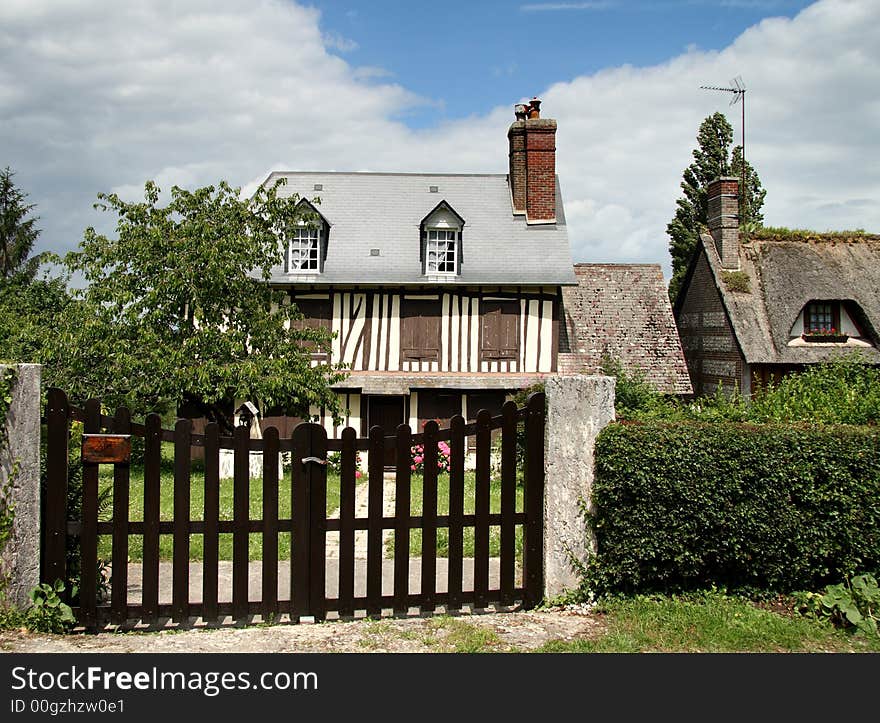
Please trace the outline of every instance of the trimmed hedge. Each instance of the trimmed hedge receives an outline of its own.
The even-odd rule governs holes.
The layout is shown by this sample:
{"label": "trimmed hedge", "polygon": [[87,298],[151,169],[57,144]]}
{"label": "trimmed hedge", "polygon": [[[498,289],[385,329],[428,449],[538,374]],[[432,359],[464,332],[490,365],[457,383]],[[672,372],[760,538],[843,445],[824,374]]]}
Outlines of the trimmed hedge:
{"label": "trimmed hedge", "polygon": [[597,438],[593,523],[598,543],[598,557],[588,568],[586,584],[596,592],[671,592],[717,585],[733,590],[787,591],[818,588],[861,570],[880,570],[880,430],[872,427],[799,427],[767,425],[684,423],[611,424]]}

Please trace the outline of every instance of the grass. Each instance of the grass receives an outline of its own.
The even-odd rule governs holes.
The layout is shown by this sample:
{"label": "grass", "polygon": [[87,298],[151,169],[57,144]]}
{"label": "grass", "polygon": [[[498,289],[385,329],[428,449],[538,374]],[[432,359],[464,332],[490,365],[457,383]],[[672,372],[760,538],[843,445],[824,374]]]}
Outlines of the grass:
{"label": "grass", "polygon": [[880,638],[867,638],[855,636],[836,629],[826,623],[795,615],[788,616],[757,607],[747,600],[726,596],[720,593],[705,593],[692,596],[642,596],[609,602],[602,606],[606,625],[602,634],[595,638],[548,642],[538,652],[615,653],[660,652],[880,652]]}
{"label": "grass", "polygon": [[[414,473],[411,484],[411,502],[410,509],[412,515],[421,515],[423,510],[423,477]],[[467,471],[464,476],[464,514],[473,514],[475,509],[475,474]],[[440,474],[438,478],[438,515],[447,515],[449,511],[449,474]],[[491,479],[490,484],[490,513],[501,513],[501,488],[500,479]],[[448,528],[437,528],[437,556],[448,557],[449,547]],[[500,526],[490,526],[489,547],[490,556],[500,556]],[[410,555],[421,556],[422,542],[422,530],[413,528],[410,532]],[[463,548],[465,557],[472,557],[474,553],[474,529],[466,527],[463,533]],[[515,548],[517,560],[522,558],[522,525],[517,525],[515,529]],[[523,512],[523,487],[517,484],[515,499],[515,511]],[[393,534],[386,544],[386,557],[393,557],[394,547],[394,539]]]}
{"label": "grass", "polygon": [[[173,444],[164,443],[160,483],[160,520],[173,520]],[[129,521],[143,521],[144,474],[142,465],[132,465],[130,473],[130,492]],[[190,477],[190,520],[202,520],[204,509],[204,471],[200,464],[193,464]],[[219,508],[221,520],[233,520],[233,480],[228,478],[220,481]],[[279,519],[289,519],[291,512],[291,476],[288,470],[279,481]],[[262,482],[253,478],[250,482],[250,518],[257,520],[262,519]],[[339,508],[339,475],[328,469],[327,492],[327,514]],[[100,469],[99,490],[111,489],[107,503],[107,518],[112,512],[113,467],[103,464]],[[232,533],[221,533],[219,537],[219,560],[232,560]],[[143,539],[141,535],[129,535],[129,559],[136,562],[142,559]],[[190,560],[201,561],[203,553],[203,535],[194,533],[190,538]],[[162,534],[160,538],[160,559],[171,560],[173,551],[173,536]],[[250,535],[249,556],[251,560],[261,560],[261,534],[255,533]],[[112,548],[110,535],[103,535],[99,537],[98,556],[109,560]],[[290,533],[279,533],[279,558],[284,559],[290,556]]]}
{"label": "grass", "polygon": [[722,278],[728,290],[737,292],[750,293],[750,277],[745,271],[722,271]]}
{"label": "grass", "polygon": [[840,230],[836,231],[832,230],[821,231],[808,229],[792,229],[784,227],[762,227],[748,231],[748,238],[767,239],[806,240],[820,238],[842,240],[872,238],[877,238],[875,234],[866,233],[865,229]]}
{"label": "grass", "polygon": [[[173,444],[163,443],[160,482],[160,520],[173,520]],[[132,465],[130,472],[130,490],[129,521],[143,521],[144,474],[142,465]],[[200,463],[193,463],[190,477],[190,519],[202,521],[204,508],[204,470]],[[233,516],[233,479],[227,478],[220,481],[220,520],[231,520]],[[289,518],[291,513],[291,478],[289,470],[279,482],[279,519]],[[112,512],[113,467],[103,464],[100,469],[99,490],[109,490],[103,519],[109,519]],[[328,468],[327,515],[338,509],[340,488],[338,474]],[[260,480],[250,480],[250,517],[255,520],[262,519],[262,485]],[[411,484],[411,515],[422,515],[423,477],[414,473]],[[464,478],[464,514],[473,514],[475,506],[475,474],[467,471]],[[441,474],[438,478],[438,515],[446,515],[449,511],[449,474]],[[129,560],[142,561],[143,541],[142,535],[129,535]],[[499,514],[501,503],[500,479],[490,481],[490,512]],[[232,533],[221,533],[219,543],[219,560],[232,560]],[[194,533],[190,538],[190,560],[199,561],[203,558],[203,535]],[[439,557],[448,557],[448,528],[437,528],[437,553]],[[500,555],[500,526],[490,526],[489,547],[491,557]],[[164,533],[160,538],[160,559],[171,560],[173,553],[173,537]],[[250,536],[249,555],[251,560],[261,560],[261,535],[253,532]],[[474,529],[466,527],[463,532],[464,557],[474,556]],[[410,555],[421,555],[422,533],[419,528],[410,531]],[[103,535],[99,537],[98,555],[103,559],[109,559],[112,551],[111,536]],[[279,559],[286,559],[290,553],[290,533],[279,533]],[[522,558],[522,526],[515,527],[515,551],[517,559]],[[516,486],[515,507],[517,512],[523,511],[523,487]],[[386,544],[386,555],[393,558],[394,538],[393,533]],[[363,484],[367,478],[361,477],[358,484]]]}
{"label": "grass", "polygon": [[495,631],[483,626],[473,624],[462,619],[449,616],[441,615],[426,620],[417,627],[402,629],[393,625],[392,621],[377,621],[365,622],[361,636],[357,643],[360,648],[373,651],[392,647],[394,638],[408,641],[424,647],[428,652],[451,653],[473,653],[498,651],[502,645],[502,641]]}

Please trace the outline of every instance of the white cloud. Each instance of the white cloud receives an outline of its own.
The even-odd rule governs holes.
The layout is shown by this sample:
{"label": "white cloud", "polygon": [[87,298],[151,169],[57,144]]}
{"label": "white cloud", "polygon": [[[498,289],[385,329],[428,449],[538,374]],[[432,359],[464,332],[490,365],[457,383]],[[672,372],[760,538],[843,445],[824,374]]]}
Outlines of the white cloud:
{"label": "white cloud", "polygon": [[325,33],[323,37],[324,43],[326,47],[337,50],[344,53],[354,51],[359,48],[359,44],[355,41],[345,37],[337,33]]}
{"label": "white cloud", "polygon": [[[262,181],[271,169],[505,172],[507,159],[506,130],[517,98],[485,115],[467,117],[429,129],[410,130],[399,119],[418,106],[442,103],[442,99],[425,99],[390,81],[379,69],[355,67],[332,53],[317,11],[276,0],[259,0],[246,6],[234,0],[160,1],[136,5],[88,0],[62,4],[45,0],[0,3],[0,165],[10,165],[41,215],[42,246],[62,250],[75,246],[85,226],[98,221],[90,206],[100,190],[140,197],[145,179],[157,178],[162,186],[211,184],[224,177],[237,186]],[[880,3],[826,0],[809,7],[794,19],[767,19],[718,53],[691,49],[661,65],[644,68],[623,66],[549,85],[542,94],[544,114],[558,119],[558,161],[575,261],[662,262],[668,274],[666,229],[701,119],[715,110],[727,111],[739,136],[739,108],[728,108],[726,97],[698,89],[742,75],[748,87],[748,153],[767,189],[766,223],[823,229],[860,227],[880,231],[880,167],[876,162],[879,121],[880,52],[873,33],[880,24]]]}

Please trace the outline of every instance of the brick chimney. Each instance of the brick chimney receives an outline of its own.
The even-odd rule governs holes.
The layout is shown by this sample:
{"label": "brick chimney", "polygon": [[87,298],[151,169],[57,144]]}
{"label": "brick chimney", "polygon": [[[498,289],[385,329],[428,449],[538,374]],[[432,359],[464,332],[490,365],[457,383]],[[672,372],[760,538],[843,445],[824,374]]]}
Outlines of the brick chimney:
{"label": "brick chimney", "polygon": [[554,223],[556,219],[555,140],[557,124],[554,119],[540,119],[540,100],[534,97],[529,104],[519,104],[515,106],[515,119],[508,130],[509,148],[509,180],[514,214],[525,214],[527,223]]}
{"label": "brick chimney", "polygon": [[707,218],[709,230],[721,259],[722,267],[726,269],[738,269],[740,265],[739,252],[740,248],[739,237],[739,212],[738,203],[739,179],[735,177],[720,177],[710,182],[707,189]]}

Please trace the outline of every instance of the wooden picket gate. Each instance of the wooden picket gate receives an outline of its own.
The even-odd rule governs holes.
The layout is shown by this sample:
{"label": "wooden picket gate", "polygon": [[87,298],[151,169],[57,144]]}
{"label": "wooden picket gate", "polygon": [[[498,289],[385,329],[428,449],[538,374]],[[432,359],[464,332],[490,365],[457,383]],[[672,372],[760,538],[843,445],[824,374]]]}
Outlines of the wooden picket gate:
{"label": "wooden picket gate", "polygon": [[[112,418],[101,414],[100,402],[90,399],[81,410],[69,404],[63,390],[50,389],[47,407],[47,482],[44,499],[42,580],[69,580],[68,554],[78,546],[79,593],[72,601],[78,621],[86,628],[137,621],[152,625],[168,619],[181,623],[197,617],[207,622],[253,616],[325,619],[332,610],[340,617],[421,611],[479,609],[492,605],[533,607],[543,596],[544,394],[534,394],[523,409],[508,401],[498,417],[481,410],[473,424],[454,416],[447,430],[430,421],[418,435],[402,424],[394,436],[385,436],[381,427],[372,427],[368,438],[358,438],[354,429],[346,428],[339,439],[329,439],[320,424],[298,424],[289,439],[280,439],[276,428],[266,429],[261,440],[251,439],[247,427],[238,427],[232,437],[220,436],[217,424],[208,424],[203,435],[193,434],[191,420],[178,420],[173,431],[162,429],[159,415],[148,415],[143,425],[132,423],[128,410],[120,408]],[[70,421],[83,422],[82,496],[80,509],[67,509]],[[130,519],[130,463],[124,452],[132,437],[144,439],[143,519]],[[160,519],[161,443],[174,444],[173,513],[170,519]],[[191,447],[204,447],[204,506],[202,520],[191,519]],[[220,518],[220,449],[234,450],[232,519]],[[330,452],[341,452],[339,517],[328,517],[326,459]],[[109,600],[98,600],[98,538],[104,534],[113,540]],[[129,604],[129,539],[142,536],[141,603]],[[411,448],[416,443],[424,446],[421,515],[411,515]],[[263,452],[261,519],[250,519],[250,452]],[[291,516],[279,519],[279,452],[291,452]],[[396,446],[395,507],[393,516],[383,514],[384,451]],[[438,443],[447,442],[450,460],[448,514],[438,514]],[[99,464],[113,463],[112,520],[99,520]],[[357,452],[368,451],[367,516],[355,516]],[[500,512],[490,512],[492,430],[500,430]],[[173,536],[170,602],[160,594],[160,535]],[[261,595],[249,595],[249,536],[261,535]],[[465,513],[465,461],[467,436],[476,437],[473,513]],[[335,597],[327,596],[327,532],[338,532],[338,588]],[[219,581],[219,535],[232,533],[231,590],[222,590]],[[279,536],[291,533],[290,588],[279,591]],[[365,594],[356,594],[355,532],[366,532]],[[445,591],[437,591],[438,529],[448,529],[448,558]],[[420,584],[410,584],[410,533],[414,528],[422,531]],[[384,533],[394,532],[393,591],[383,590]],[[516,510],[517,431],[524,429],[523,506]],[[463,585],[464,531],[471,527],[474,533],[472,585]],[[490,586],[490,529],[500,527],[498,574]],[[196,564],[190,560],[190,535],[203,535],[203,559]],[[193,565],[201,565],[201,596],[192,595],[190,576]],[[515,542],[517,527],[522,529],[522,566],[518,571]]]}

